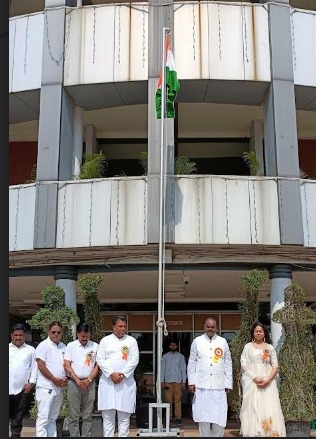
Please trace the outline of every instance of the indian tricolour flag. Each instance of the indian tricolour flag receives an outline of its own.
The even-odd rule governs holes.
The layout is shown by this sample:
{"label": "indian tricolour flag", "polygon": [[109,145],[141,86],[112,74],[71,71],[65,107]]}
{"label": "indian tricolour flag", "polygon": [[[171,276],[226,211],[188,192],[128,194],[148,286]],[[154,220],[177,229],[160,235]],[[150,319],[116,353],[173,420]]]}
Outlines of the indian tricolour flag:
{"label": "indian tricolour flag", "polygon": [[[174,118],[175,116],[174,102],[178,93],[180,86],[177,75],[174,58],[170,46],[170,36],[167,34],[165,39],[166,47],[165,79],[166,89],[166,113],[165,117],[170,118]],[[157,118],[161,120],[161,107],[162,85],[162,75],[161,73],[158,83],[158,88],[156,94],[156,108]]]}

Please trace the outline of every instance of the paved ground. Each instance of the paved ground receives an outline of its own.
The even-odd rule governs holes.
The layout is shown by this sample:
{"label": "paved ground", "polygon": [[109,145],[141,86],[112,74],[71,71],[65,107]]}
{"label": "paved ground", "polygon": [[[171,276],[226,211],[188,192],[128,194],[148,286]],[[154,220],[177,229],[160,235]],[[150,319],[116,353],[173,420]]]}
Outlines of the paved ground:
{"label": "paved ground", "polygon": [[[192,421],[192,419],[187,418],[183,420],[183,425],[180,432],[180,436],[189,437],[199,437],[198,429],[197,424]],[[235,421],[229,420],[227,426],[225,430],[225,437],[241,437],[239,433],[239,423]],[[21,437],[35,437],[35,422],[25,418],[24,427],[22,431]],[[140,430],[136,425],[134,416],[131,420],[130,437],[136,437]],[[316,431],[312,431],[311,434],[312,437],[316,437]],[[94,434],[93,437],[101,437],[101,434]]]}

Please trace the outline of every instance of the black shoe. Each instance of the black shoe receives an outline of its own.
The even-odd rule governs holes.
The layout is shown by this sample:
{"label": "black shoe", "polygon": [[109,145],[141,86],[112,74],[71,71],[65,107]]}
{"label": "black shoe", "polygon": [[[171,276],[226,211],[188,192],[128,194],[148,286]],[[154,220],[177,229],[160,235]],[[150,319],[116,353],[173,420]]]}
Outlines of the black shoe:
{"label": "black shoe", "polygon": [[179,418],[177,418],[175,422],[177,424],[175,425],[181,426],[182,424],[182,420]]}

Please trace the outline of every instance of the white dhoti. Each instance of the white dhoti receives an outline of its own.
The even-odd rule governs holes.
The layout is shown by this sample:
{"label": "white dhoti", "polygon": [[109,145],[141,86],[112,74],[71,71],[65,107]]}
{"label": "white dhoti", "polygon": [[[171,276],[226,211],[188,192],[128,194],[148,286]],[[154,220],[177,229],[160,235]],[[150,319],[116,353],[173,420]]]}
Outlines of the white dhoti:
{"label": "white dhoti", "polygon": [[[228,408],[227,401],[227,396],[225,390],[215,390],[196,388],[192,403],[192,408],[193,420],[199,423],[200,436],[207,437],[222,437],[224,433],[224,427],[226,427],[227,421],[227,412]],[[217,424],[212,426],[212,431],[210,428],[210,424]]]}

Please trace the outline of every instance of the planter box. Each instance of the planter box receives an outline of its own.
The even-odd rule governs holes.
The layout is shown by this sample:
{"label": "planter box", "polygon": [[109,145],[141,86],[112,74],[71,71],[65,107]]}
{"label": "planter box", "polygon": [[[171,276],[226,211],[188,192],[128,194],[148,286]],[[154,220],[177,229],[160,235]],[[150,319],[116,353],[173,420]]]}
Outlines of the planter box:
{"label": "planter box", "polygon": [[308,421],[286,421],[286,427],[287,437],[310,437],[310,422]]}

